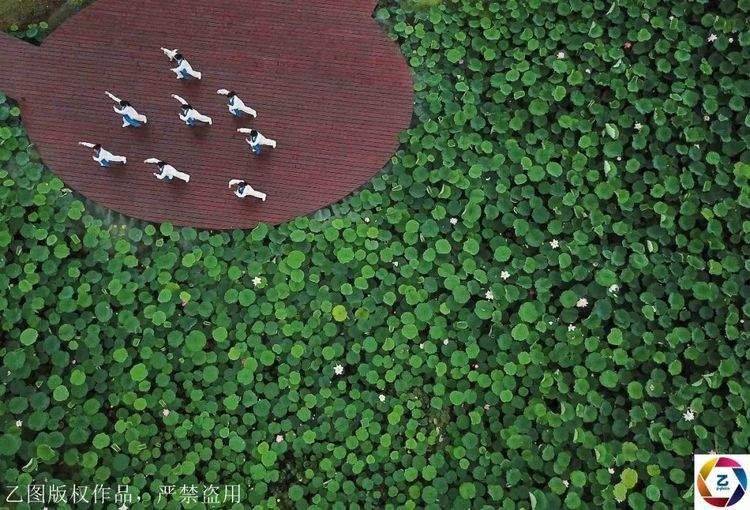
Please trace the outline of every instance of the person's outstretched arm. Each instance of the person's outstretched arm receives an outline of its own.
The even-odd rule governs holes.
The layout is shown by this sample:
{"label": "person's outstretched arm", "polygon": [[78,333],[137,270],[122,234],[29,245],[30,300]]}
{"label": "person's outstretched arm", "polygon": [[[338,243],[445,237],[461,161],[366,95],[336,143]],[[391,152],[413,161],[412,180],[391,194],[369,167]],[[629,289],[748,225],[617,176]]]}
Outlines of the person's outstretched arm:
{"label": "person's outstretched arm", "polygon": [[171,60],[175,60],[174,59],[178,52],[178,49],[170,50],[166,48],[162,47],[161,49],[164,54]]}
{"label": "person's outstretched arm", "polygon": [[180,96],[176,94],[172,94],[172,97],[182,104],[183,106],[189,104],[185,99]]}
{"label": "person's outstretched arm", "polygon": [[114,101],[118,103],[122,102],[121,101],[121,99],[120,99],[109,92],[105,90],[105,94],[109,97]]}

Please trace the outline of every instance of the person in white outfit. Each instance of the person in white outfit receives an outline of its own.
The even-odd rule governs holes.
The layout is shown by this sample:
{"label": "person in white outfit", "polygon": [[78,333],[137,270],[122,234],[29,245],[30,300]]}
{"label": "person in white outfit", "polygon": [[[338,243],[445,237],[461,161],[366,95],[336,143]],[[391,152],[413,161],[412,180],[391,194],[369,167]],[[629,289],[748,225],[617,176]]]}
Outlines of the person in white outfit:
{"label": "person in white outfit", "polygon": [[246,142],[249,144],[252,151],[255,155],[260,155],[262,151],[261,146],[269,146],[275,149],[277,145],[276,141],[265,137],[259,132],[257,130],[245,128],[239,128],[238,132],[249,134],[249,138],[246,138]]}
{"label": "person in white outfit", "polygon": [[133,106],[128,102],[120,99],[109,92],[105,91],[105,94],[119,105],[113,107],[114,111],[122,116],[123,120],[123,127],[131,127],[138,128],[147,123],[147,117],[137,112]]}
{"label": "person in white outfit", "polygon": [[230,113],[234,116],[239,118],[246,114],[256,118],[258,113],[253,109],[249,107],[239,98],[235,92],[224,89],[219,89],[216,93],[228,97],[228,105]]}
{"label": "person in white outfit", "polygon": [[200,123],[212,125],[212,120],[211,118],[200,113],[194,108],[183,98],[175,94],[171,96],[181,103],[182,107],[179,116],[182,121],[188,126],[193,127]]}
{"label": "person in white outfit", "polygon": [[177,49],[171,50],[162,47],[161,49],[170,60],[175,62],[179,65],[171,70],[177,75],[177,79],[185,79],[194,78],[200,80],[202,77],[202,73],[196,71]]}
{"label": "person in white outfit", "polygon": [[229,186],[230,190],[233,186],[236,186],[234,193],[238,198],[244,198],[248,196],[252,196],[261,200],[265,202],[267,197],[266,194],[255,190],[248,184],[244,180],[234,179],[229,181]]}
{"label": "person in white outfit", "polygon": [[165,180],[171,181],[174,177],[185,182],[189,182],[190,178],[188,174],[181,172],[177,170],[167,162],[154,158],[150,158],[144,161],[145,163],[158,165],[161,173],[153,173],[154,176],[161,180],[167,179]]}
{"label": "person in white outfit", "polygon": [[112,163],[116,163],[127,164],[127,157],[115,155],[105,149],[99,144],[95,144],[87,142],[79,142],[79,145],[94,149],[95,154],[92,158],[99,163],[101,167],[110,167]]}

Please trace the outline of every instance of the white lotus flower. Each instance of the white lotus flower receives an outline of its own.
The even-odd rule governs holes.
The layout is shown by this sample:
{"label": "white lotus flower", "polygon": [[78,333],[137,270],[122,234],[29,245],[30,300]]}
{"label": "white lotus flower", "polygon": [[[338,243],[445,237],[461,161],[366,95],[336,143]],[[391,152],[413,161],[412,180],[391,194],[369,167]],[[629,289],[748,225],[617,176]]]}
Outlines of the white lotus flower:
{"label": "white lotus flower", "polygon": [[588,301],[587,299],[582,297],[581,299],[580,297],[576,303],[576,307],[581,308],[586,308],[584,307],[588,306]]}
{"label": "white lotus flower", "polygon": [[492,291],[490,290],[488,290],[485,294],[485,298],[488,300],[492,300],[494,299],[494,295]]}
{"label": "white lotus flower", "polygon": [[556,249],[559,247],[559,242],[557,239],[553,239],[549,244],[550,244],[551,248]]}
{"label": "white lotus flower", "polygon": [[634,126],[635,129],[639,131],[641,130],[643,126],[640,122],[636,122]]}
{"label": "white lotus flower", "polygon": [[565,52],[563,51],[559,51],[556,56],[558,60],[559,59],[564,59],[565,57]]}
{"label": "white lotus flower", "polygon": [[385,402],[386,398],[384,394],[380,394],[378,398],[379,398],[380,402]]}
{"label": "white lotus flower", "polygon": [[695,415],[694,411],[690,408],[688,408],[683,415],[684,419],[689,422],[694,420],[695,419]]}
{"label": "white lotus flower", "polygon": [[503,270],[500,275],[501,279],[506,280],[510,277],[510,273],[507,271]]}
{"label": "white lotus flower", "polygon": [[17,420],[15,423],[16,427],[19,427],[20,428],[23,424],[22,420]]}
{"label": "white lotus flower", "polygon": [[568,327],[568,331],[572,331],[571,332],[576,330],[576,326],[572,324],[569,324]]}
{"label": "white lotus flower", "polygon": [[283,442],[284,438],[284,436],[280,434],[278,434],[277,436],[276,434],[275,441],[276,443],[280,443]]}
{"label": "white lotus flower", "polygon": [[169,416],[170,412],[170,410],[168,409],[163,409],[162,411],[162,415],[165,417]]}
{"label": "white lotus flower", "polygon": [[337,375],[342,375],[344,370],[344,368],[341,364],[337,364],[334,368],[334,373]]}
{"label": "white lotus flower", "polygon": [[619,285],[615,284],[612,284],[608,289],[610,293],[616,293],[618,292],[620,288]]}
{"label": "white lotus flower", "polygon": [[458,223],[458,219],[454,217],[453,217],[449,220],[452,225],[456,225]]}
{"label": "white lotus flower", "polygon": [[713,42],[717,40],[718,38],[716,34],[712,33],[708,36],[707,41],[709,42]]}
{"label": "white lotus flower", "polygon": [[252,282],[255,287],[257,287],[262,283],[262,279],[259,277],[257,276],[253,278]]}

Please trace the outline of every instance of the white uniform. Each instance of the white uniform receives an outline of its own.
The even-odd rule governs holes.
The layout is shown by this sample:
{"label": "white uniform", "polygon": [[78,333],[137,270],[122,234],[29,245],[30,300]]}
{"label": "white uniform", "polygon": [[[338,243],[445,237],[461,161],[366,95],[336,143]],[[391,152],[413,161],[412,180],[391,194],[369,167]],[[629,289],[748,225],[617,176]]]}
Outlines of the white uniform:
{"label": "white uniform", "polygon": [[194,126],[198,122],[206,123],[210,125],[212,124],[212,120],[210,117],[203,115],[196,110],[182,97],[176,94],[172,94],[172,97],[178,101],[184,107],[189,107],[186,112],[183,107],[179,115],[180,119],[189,126]]}
{"label": "white uniform", "polygon": [[103,167],[109,166],[109,163],[118,163],[127,164],[127,157],[115,155],[105,149],[101,148],[93,159],[99,163]]}
{"label": "white uniform", "polygon": [[212,120],[211,118],[200,113],[196,110],[191,108],[192,109],[187,110],[186,114],[180,113],[180,119],[188,125],[191,126],[195,125],[198,122],[206,123],[212,126]]}
{"label": "white uniform", "polygon": [[229,99],[229,112],[238,117],[241,113],[245,113],[253,117],[257,117],[257,112],[253,109],[248,106],[236,95]]}
{"label": "white uniform", "polygon": [[[246,141],[250,146],[254,153],[259,154],[261,146],[269,146],[275,149],[278,143],[274,140],[267,138],[258,131],[255,139],[246,138]],[[240,128],[237,132],[247,133],[251,133],[252,130],[245,128]]]}
{"label": "white uniform", "polygon": [[252,196],[266,202],[267,194],[254,190],[250,185],[246,183],[242,184],[244,182],[240,180],[231,180],[229,183],[229,187],[233,186],[238,185],[238,187],[233,194],[240,198],[244,198],[248,196]]}
{"label": "white uniform", "polygon": [[[147,123],[147,117],[139,113],[131,106],[127,106],[124,108],[118,108],[116,105],[113,110],[124,117],[128,117],[142,123]],[[129,125],[125,121],[124,126]]]}
{"label": "white uniform", "polygon": [[133,107],[129,105],[122,108],[118,106],[122,102],[120,99],[109,92],[105,91],[105,94],[118,104],[118,105],[113,107],[114,111],[123,117],[123,127],[133,126],[134,127],[139,127],[143,124],[147,123],[147,117],[137,112]]}
{"label": "white uniform", "polygon": [[171,70],[176,73],[178,79],[185,79],[189,77],[189,76],[200,80],[202,76],[202,73],[195,71],[187,60],[183,58],[177,67]]}
{"label": "white uniform", "polygon": [[161,169],[161,171],[159,174],[153,173],[157,178],[161,180],[167,179],[168,180],[175,178],[179,179],[185,182],[189,182],[190,176],[187,174],[179,171],[169,164],[165,164]]}
{"label": "white uniform", "polygon": [[[91,158],[96,161],[103,167],[109,167],[111,163],[118,163],[127,164],[127,158],[123,156],[119,156],[112,153],[101,147],[96,151],[96,155]],[[78,144],[89,148],[96,149],[97,145],[89,142],[82,141]]]}

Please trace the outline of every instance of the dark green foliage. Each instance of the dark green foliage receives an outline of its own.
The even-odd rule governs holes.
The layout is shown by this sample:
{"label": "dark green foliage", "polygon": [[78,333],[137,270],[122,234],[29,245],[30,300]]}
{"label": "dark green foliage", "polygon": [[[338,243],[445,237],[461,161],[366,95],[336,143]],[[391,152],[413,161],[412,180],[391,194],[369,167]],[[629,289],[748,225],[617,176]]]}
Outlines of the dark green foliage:
{"label": "dark green foliage", "polygon": [[19,112],[0,95],[0,297],[3,368],[0,390],[0,471],[5,481],[58,480],[68,483],[131,484],[149,507],[159,485],[240,483],[249,488],[244,507],[325,508],[592,508],[675,509],[691,505],[692,452],[748,451],[750,271],[750,116],[750,61],[749,2],[565,1],[486,2],[462,0],[411,11],[412,3],[382,5],[376,15],[397,37],[415,72],[417,125],[406,134],[391,167],[359,193],[340,204],[274,229],[262,225],[248,232],[215,233],[161,226],[121,226],[72,194],[42,166],[18,121]]}

